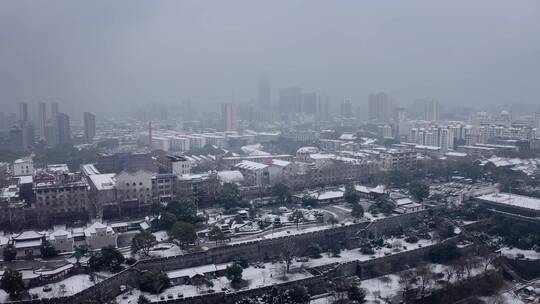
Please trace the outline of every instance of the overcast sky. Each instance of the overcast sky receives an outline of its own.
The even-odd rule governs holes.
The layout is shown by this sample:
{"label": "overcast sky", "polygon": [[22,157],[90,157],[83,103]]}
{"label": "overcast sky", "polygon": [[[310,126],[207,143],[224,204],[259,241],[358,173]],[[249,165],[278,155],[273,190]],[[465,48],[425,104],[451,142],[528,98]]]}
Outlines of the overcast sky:
{"label": "overcast sky", "polygon": [[0,0],[0,104],[14,110],[16,102],[58,101],[72,111],[118,109],[134,103],[155,102],[173,103],[190,97],[194,103],[207,104],[230,101],[233,94],[238,102],[256,98],[257,77],[264,71],[272,78],[273,100],[279,87],[301,86],[304,90],[330,94],[335,100],[349,96],[358,104],[366,102],[368,93],[386,91],[402,103],[424,97],[436,97],[444,104],[469,105],[527,105],[527,111],[540,105],[540,0],[500,1],[440,1],[278,0],[212,1],[62,0],[52,1]]}

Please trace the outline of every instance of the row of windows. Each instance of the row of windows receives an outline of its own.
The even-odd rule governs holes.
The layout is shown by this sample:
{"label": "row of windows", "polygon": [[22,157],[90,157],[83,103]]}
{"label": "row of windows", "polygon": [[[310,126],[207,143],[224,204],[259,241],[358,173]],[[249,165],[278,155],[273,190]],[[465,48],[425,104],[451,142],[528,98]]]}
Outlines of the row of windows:
{"label": "row of windows", "polygon": [[69,201],[56,201],[52,202],[46,201],[47,202],[38,201],[38,204],[43,205],[50,206],[54,206],[63,205],[67,203],[73,204],[82,203],[86,203],[86,201],[80,200],[82,201],[75,200],[71,200]]}
{"label": "row of windows", "polygon": [[[72,198],[76,198],[78,197],[83,198],[87,196],[86,194],[72,194],[74,195],[69,195],[63,196],[65,195],[51,196],[45,196],[45,199],[55,199]],[[38,199],[43,199],[43,196],[39,196]]]}
{"label": "row of windows", "polygon": [[72,212],[86,212],[86,209],[83,207],[79,208],[72,208],[54,209],[46,209],[42,210],[42,213],[45,214],[55,214],[65,212],[63,213]]}
{"label": "row of windows", "polygon": [[37,195],[38,194],[49,193],[61,193],[65,192],[69,193],[78,192],[86,192],[87,189],[84,187],[78,187],[76,188],[70,188],[52,189],[44,189],[36,190]]}

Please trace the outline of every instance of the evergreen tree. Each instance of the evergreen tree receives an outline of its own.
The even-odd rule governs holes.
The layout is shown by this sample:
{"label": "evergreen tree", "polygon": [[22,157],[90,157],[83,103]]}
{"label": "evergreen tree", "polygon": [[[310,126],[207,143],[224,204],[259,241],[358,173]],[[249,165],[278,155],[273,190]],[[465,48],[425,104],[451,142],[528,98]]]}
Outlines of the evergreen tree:
{"label": "evergreen tree", "polygon": [[143,231],[134,236],[131,243],[131,252],[134,253],[141,252],[144,256],[148,256],[151,249],[156,243],[156,237],[151,233],[147,231]]}
{"label": "evergreen tree", "polygon": [[241,282],[242,280],[242,276],[243,270],[242,266],[235,262],[231,265],[226,268],[226,276],[229,281],[233,284],[237,284]]}
{"label": "evergreen tree", "polygon": [[0,285],[2,289],[8,293],[12,298],[16,298],[21,295],[25,288],[21,273],[15,270],[8,269],[5,270],[3,275],[0,281]]}
{"label": "evergreen tree", "polygon": [[177,240],[180,242],[181,246],[186,246],[186,245],[194,243],[197,239],[197,235],[194,227],[191,223],[183,222],[177,222],[173,227],[171,231],[171,235]]}

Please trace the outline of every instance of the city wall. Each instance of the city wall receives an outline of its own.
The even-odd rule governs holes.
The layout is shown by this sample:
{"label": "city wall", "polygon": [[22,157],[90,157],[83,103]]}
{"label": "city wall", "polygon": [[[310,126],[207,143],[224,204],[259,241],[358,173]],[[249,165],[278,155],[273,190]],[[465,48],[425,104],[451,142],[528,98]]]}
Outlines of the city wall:
{"label": "city wall", "polygon": [[346,247],[350,247],[350,239],[354,238],[362,234],[366,236],[370,234],[375,236],[395,231],[401,227],[407,226],[415,219],[422,215],[427,213],[427,209],[422,211],[383,218],[370,222],[363,222],[347,225],[336,225],[335,227],[311,232],[262,240],[253,241],[230,245],[212,248],[206,251],[193,253],[185,255],[156,259],[151,259],[139,261],[135,267],[140,270],[160,270],[167,271],[210,264],[216,264],[227,263],[236,258],[241,257],[251,261],[269,260],[280,256],[284,245],[294,244],[294,248],[300,256],[305,253],[300,250],[308,247],[311,243],[326,244],[337,242],[342,242]]}
{"label": "city wall", "polygon": [[[161,270],[167,271],[210,264],[227,263],[237,257],[242,257],[252,261],[258,261],[268,258],[274,258],[279,256],[284,245],[292,243],[297,250],[305,248],[312,243],[325,243],[339,241],[344,242],[349,239],[356,237],[362,233],[370,233],[374,235],[396,231],[399,227],[407,226],[414,219],[426,213],[427,209],[422,211],[383,218],[370,222],[363,222],[347,225],[336,225],[335,227],[301,234],[211,248],[206,251],[165,258],[151,259],[138,261],[135,265],[109,278],[104,280],[89,288],[70,297],[56,298],[51,300],[41,299],[15,302],[22,304],[47,304],[51,303],[66,304],[75,304],[84,303],[89,300],[108,299],[118,296],[122,285],[127,286],[138,287],[139,272],[149,270],[157,271]],[[244,291],[231,294],[218,293],[185,299],[165,301],[165,303],[185,303],[189,304],[216,303],[232,303],[242,297],[267,293],[273,286]],[[287,282],[278,286],[281,290],[298,284],[308,287],[314,294],[317,288],[325,287],[324,280],[320,275],[297,281]],[[385,257],[381,257],[371,264],[384,263],[395,255]],[[398,260],[409,254],[420,254],[415,251],[400,253]],[[341,266],[343,273],[350,271],[352,263],[348,266]],[[367,260],[365,267],[369,266]]]}

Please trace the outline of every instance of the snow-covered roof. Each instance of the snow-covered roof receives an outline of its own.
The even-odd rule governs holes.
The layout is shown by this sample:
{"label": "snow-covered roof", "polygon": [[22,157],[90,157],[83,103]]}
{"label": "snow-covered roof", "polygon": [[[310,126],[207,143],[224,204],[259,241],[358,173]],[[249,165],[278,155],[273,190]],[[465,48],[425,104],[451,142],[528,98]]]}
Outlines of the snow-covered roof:
{"label": "snow-covered roof", "polygon": [[6,199],[15,198],[19,196],[19,187],[15,185],[11,185],[0,190],[0,198]]}
{"label": "snow-covered roof", "polygon": [[47,166],[47,171],[54,173],[67,173],[69,172],[69,168],[67,164],[53,164]]}
{"label": "snow-covered roof", "polygon": [[225,183],[230,183],[241,182],[245,179],[244,178],[241,172],[236,170],[229,170],[225,171],[218,171],[217,173],[218,177],[221,181]]}
{"label": "snow-covered roof", "polygon": [[415,203],[409,198],[407,197],[403,198],[402,198],[395,200],[397,206],[402,206],[411,204]]}
{"label": "snow-covered roof", "polygon": [[329,190],[331,191],[325,191],[318,194],[317,199],[321,200],[334,199],[338,199],[343,197],[344,193],[343,191]]}
{"label": "snow-covered roof", "polygon": [[18,184],[29,184],[33,183],[34,179],[32,175],[27,175],[23,176],[17,176],[18,180]]}
{"label": "snow-covered roof", "polygon": [[371,193],[384,194],[385,189],[384,185],[379,185],[373,188],[368,187],[360,185],[355,185],[355,190],[362,193]]}
{"label": "snow-covered roof", "polygon": [[281,160],[277,159],[273,159],[272,161],[272,165],[278,166],[281,167],[285,167],[291,164],[291,162],[289,161]]}
{"label": "snow-covered roof", "polygon": [[263,146],[260,144],[254,144],[252,145],[242,146],[241,148],[244,153],[249,155],[253,155],[262,156],[271,155],[270,153],[263,151],[262,152]]}
{"label": "snow-covered roof", "polygon": [[269,166],[264,164],[250,161],[246,160],[244,160],[242,161],[234,166],[234,167],[248,170],[261,170],[266,168]]}
{"label": "snow-covered roof", "polygon": [[42,242],[41,238],[36,240],[18,241],[16,241],[14,245],[16,249],[17,248],[23,248],[36,247],[41,246]]}
{"label": "snow-covered roof", "polygon": [[0,236],[0,246],[2,246],[8,244],[9,240],[9,238],[2,236]]}
{"label": "snow-covered roof", "polygon": [[313,160],[322,159],[334,159],[336,156],[333,154],[329,154],[313,153],[314,154],[310,154],[310,158],[315,159]]}
{"label": "snow-covered roof", "polygon": [[196,275],[203,275],[206,273],[214,272],[216,271],[225,269],[228,265],[229,264],[222,264],[218,265],[212,264],[208,264],[210,265],[205,265],[201,266],[188,268],[177,270],[172,271],[167,273],[168,277],[172,279],[177,278],[187,277],[191,278],[195,276]]}
{"label": "snow-covered roof", "polygon": [[302,147],[298,149],[296,153],[299,154],[305,154],[318,153],[320,151],[319,148],[315,147]]}
{"label": "snow-covered roof", "polygon": [[94,166],[96,165],[90,164],[86,164],[84,165],[83,165],[81,170],[87,175],[89,176],[92,175],[100,174],[99,170]]}
{"label": "snow-covered roof", "polygon": [[90,175],[89,177],[92,183],[96,188],[98,191],[107,190],[113,190],[116,184],[115,178],[116,174],[96,174],[94,175]]}
{"label": "snow-covered roof", "polygon": [[467,153],[457,152],[450,151],[450,152],[445,153],[445,156],[462,157],[466,157],[467,155]]}
{"label": "snow-covered roof", "polygon": [[59,229],[50,234],[49,237],[51,239],[55,239],[57,237],[63,237],[70,238],[72,237],[72,233],[68,231],[61,229]]}
{"label": "snow-covered roof", "polygon": [[23,159],[18,159],[14,161],[14,164],[19,164],[32,162],[32,159],[31,159],[21,158]]}
{"label": "snow-covered roof", "polygon": [[65,265],[58,267],[54,269],[40,269],[33,271],[37,274],[39,274],[45,276],[49,276],[58,274],[70,269],[74,267],[74,265],[72,264],[65,264]]}
{"label": "snow-covered roof", "polygon": [[491,202],[512,206],[535,210],[540,212],[540,199],[538,198],[524,196],[506,193],[494,193],[490,194],[483,195],[478,197],[478,199]]}
{"label": "snow-covered roof", "polygon": [[84,232],[85,236],[89,236],[93,234],[96,234],[96,230],[106,229],[107,232],[113,232],[113,229],[110,227],[103,224],[99,222],[96,222],[94,223],[85,229],[84,228]]}
{"label": "snow-covered roof", "polygon": [[22,241],[26,240],[39,239],[43,237],[43,234],[35,231],[29,230],[30,231],[25,231],[17,235],[14,235],[13,238],[16,241]]}
{"label": "snow-covered roof", "polygon": [[348,133],[344,133],[338,138],[341,140],[354,140],[356,139],[356,135],[354,134]]}

